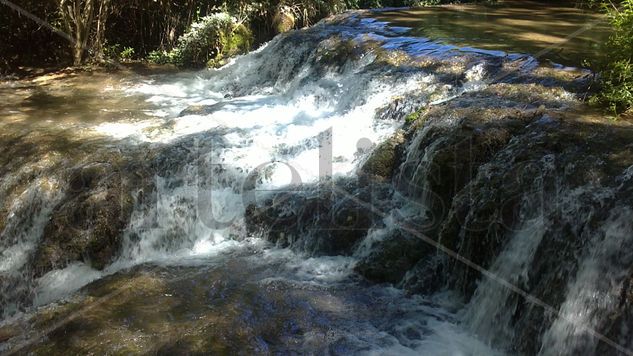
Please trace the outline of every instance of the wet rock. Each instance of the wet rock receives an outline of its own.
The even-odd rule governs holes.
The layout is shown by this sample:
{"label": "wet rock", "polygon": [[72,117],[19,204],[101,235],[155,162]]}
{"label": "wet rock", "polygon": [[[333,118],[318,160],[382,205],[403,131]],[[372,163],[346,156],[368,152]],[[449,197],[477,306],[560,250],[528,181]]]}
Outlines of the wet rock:
{"label": "wet rock", "polygon": [[23,332],[19,327],[12,325],[6,325],[0,327],[0,344],[5,342],[13,338],[22,334]]}
{"label": "wet rock", "polygon": [[143,171],[132,165],[119,163],[114,159],[109,163],[92,163],[70,171],[68,179],[68,189],[62,202],[54,209],[51,219],[45,227],[42,239],[32,259],[35,275],[41,275],[55,268],[62,268],[74,261],[83,261],[98,269],[104,268],[119,252],[124,228],[127,226],[134,204],[132,193],[138,187],[150,182],[148,177],[142,177]]}
{"label": "wet rock", "polygon": [[304,187],[305,191],[276,193],[262,204],[248,206],[246,213],[245,220],[249,233],[262,235],[282,247],[289,247],[315,255],[346,255],[351,254],[355,246],[367,233],[370,228],[381,225],[384,214],[387,210],[385,205],[390,192],[386,186],[373,186],[359,187],[357,183],[345,184],[337,183],[331,186]]}
{"label": "wet rock", "polygon": [[212,114],[217,111],[222,109],[227,103],[225,102],[222,102],[211,105],[194,105],[187,108],[180,112],[179,117],[191,115],[208,115]]}
{"label": "wet rock", "polygon": [[425,106],[428,102],[433,100],[433,95],[428,95],[427,93],[419,92],[418,93],[410,94],[405,97],[400,97],[396,98],[384,107],[378,109],[376,113],[376,118],[383,121],[394,121],[398,122],[407,121],[413,121],[412,119],[416,113],[420,108]]}
{"label": "wet rock", "polygon": [[[606,330],[605,335],[608,339],[628,349],[632,347],[633,343],[628,332],[633,324],[633,268],[631,271],[623,280],[619,289],[617,299],[617,306],[610,311],[605,323],[604,328]],[[614,354],[613,346],[603,341],[598,343],[596,350],[596,354]]]}
{"label": "wet rock", "polygon": [[400,131],[376,147],[360,169],[362,175],[366,175],[373,179],[377,179],[383,181],[390,181],[396,169],[400,165],[401,153],[403,148],[402,145],[405,140],[403,132]]}
{"label": "wet rock", "polygon": [[430,251],[413,266],[409,269],[398,284],[399,287],[411,294],[417,294],[426,295],[434,293],[446,287],[446,272],[447,262],[444,255]]}
{"label": "wet rock", "polygon": [[433,250],[429,245],[419,238],[410,235],[400,231],[396,231],[383,239],[374,243],[369,254],[358,262],[355,268],[356,272],[373,282],[397,284],[414,265],[423,257]]}
{"label": "wet rock", "polygon": [[[474,108],[464,105],[463,100],[468,103],[473,98],[466,96],[447,105],[441,105],[426,111],[423,128],[415,121],[411,126],[411,132],[407,134],[410,141],[407,151],[408,157],[399,168],[399,172],[395,183],[398,190],[427,207],[432,213],[433,224],[425,233],[436,236],[446,217],[455,212],[452,207],[455,196],[466,188],[475,177],[482,166],[489,161],[508,144],[513,137],[525,131],[525,125],[539,117],[539,111],[535,110],[520,111],[510,108]],[[445,124],[447,111],[452,118],[453,123]]]}
{"label": "wet rock", "polygon": [[[615,126],[581,108],[573,95],[541,78],[533,78],[531,83],[509,83],[494,84],[479,92],[467,93],[449,102],[423,109],[424,117],[412,117],[405,136],[405,158],[395,174],[394,186],[405,196],[431,209],[434,227],[420,231],[471,262],[488,270],[527,219],[541,215],[545,218],[544,236],[537,248],[526,279],[518,278],[518,286],[556,309],[565,302],[570,281],[574,279],[581,263],[580,257],[590,253],[587,246],[608,222],[608,215],[623,198],[631,195],[620,191],[618,180],[633,163],[630,141],[633,137],[630,125]],[[469,301],[483,277],[479,272],[439,251],[426,253],[415,262],[403,256],[408,244],[405,239],[401,245],[387,241],[358,264],[357,271],[374,281],[394,283],[412,293],[432,293],[446,286],[461,293]],[[501,303],[502,313],[511,313],[511,327],[516,331],[510,344],[515,352],[533,354],[539,351],[544,333],[557,317],[512,293]],[[598,328],[609,333],[614,340],[622,340],[621,331],[630,329],[632,321],[625,302],[619,309],[608,311],[609,315]],[[617,281],[611,284],[623,285],[620,299],[627,300],[628,292],[625,282]]]}

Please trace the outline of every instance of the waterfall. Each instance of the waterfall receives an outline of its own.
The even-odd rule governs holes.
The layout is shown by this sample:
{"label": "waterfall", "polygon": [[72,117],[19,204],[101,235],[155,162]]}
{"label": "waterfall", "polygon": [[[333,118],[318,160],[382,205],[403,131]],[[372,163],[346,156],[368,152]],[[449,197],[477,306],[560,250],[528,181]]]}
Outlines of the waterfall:
{"label": "waterfall", "polygon": [[[130,118],[84,125],[80,134],[87,137],[89,156],[74,166],[58,157],[56,161],[63,180],[70,179],[70,183],[60,183],[39,203],[28,193],[23,205],[30,210],[42,206],[41,212],[32,212],[33,221],[21,221],[9,212],[3,243],[7,244],[2,263],[3,273],[27,275],[29,293],[42,303],[55,299],[64,280],[83,281],[68,290],[124,268],[150,261],[171,261],[212,251],[245,238],[243,219],[245,208],[255,200],[262,200],[268,191],[289,185],[316,183],[327,176],[351,177],[370,151],[360,143],[378,144],[393,134],[402,123],[380,113],[395,100],[416,97],[416,103],[441,102],[464,92],[482,89],[484,72],[481,58],[464,59],[457,48],[413,38],[406,40],[383,23],[353,15],[331,23],[326,21],[309,29],[282,34],[253,53],[240,57],[218,70],[172,75],[157,75],[135,83],[127,81],[104,88],[101,95],[116,95],[121,91],[125,97],[144,98],[151,107]],[[90,270],[97,256],[78,247],[69,258],[63,254],[69,247],[55,246],[58,242],[45,237],[47,249],[35,248],[46,226],[53,227],[46,217],[64,214],[80,216],[82,201],[114,199],[106,194],[120,194],[120,208],[115,201],[108,214],[124,214],[134,205],[122,235],[121,248],[108,263],[98,262],[100,271]],[[115,176],[108,176],[105,166],[93,166],[88,160],[114,156],[128,164]],[[427,69],[430,59],[455,71],[455,75],[440,75]],[[26,261],[30,258],[42,259],[42,254],[52,260],[34,270]],[[412,55],[425,57],[420,64],[405,66],[397,63],[405,58],[417,61]],[[80,222],[92,234],[93,222]],[[406,106],[395,111],[402,117],[408,110]],[[60,224],[58,239],[66,238]],[[4,315],[14,313],[3,305]],[[322,160],[324,153],[332,159]]]}

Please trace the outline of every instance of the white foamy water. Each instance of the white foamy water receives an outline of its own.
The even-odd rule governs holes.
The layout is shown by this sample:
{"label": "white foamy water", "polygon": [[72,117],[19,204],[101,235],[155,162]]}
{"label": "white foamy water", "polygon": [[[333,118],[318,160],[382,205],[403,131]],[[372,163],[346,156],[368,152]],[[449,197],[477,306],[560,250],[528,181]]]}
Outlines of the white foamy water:
{"label": "white foamy water", "polygon": [[[38,178],[31,184],[18,196],[14,198],[9,208],[10,214],[9,218],[11,223],[7,225],[0,235],[7,237],[3,242],[4,248],[0,253],[0,272],[15,272],[26,263],[30,252],[34,250],[41,236],[45,223],[49,218],[55,204],[61,199],[57,180],[53,178]],[[24,230],[20,230],[25,225],[30,228]],[[9,240],[10,235],[14,240]]]}
{"label": "white foamy water", "polygon": [[[256,52],[239,58],[222,69],[147,80],[123,89],[130,95],[143,95],[157,107],[154,119],[103,124],[95,127],[96,132],[130,142],[147,142],[157,145],[181,145],[187,149],[176,169],[156,177],[156,203],[135,212],[127,234],[128,240],[122,258],[140,262],[163,258],[177,250],[194,252],[196,244],[243,234],[241,221],[246,206],[266,194],[267,190],[314,183],[325,177],[347,176],[354,172],[367,153],[358,147],[367,142],[379,143],[394,133],[403,122],[376,119],[376,112],[398,98],[411,94],[424,97],[436,91],[439,84],[448,95],[483,87],[484,70],[482,65],[475,65],[466,73],[464,86],[446,89],[450,84],[441,83],[435,75],[421,69],[403,68],[389,68],[377,63],[378,55],[369,50],[358,55],[345,54],[344,58],[332,59],[323,55],[340,50],[341,39],[326,32],[315,31],[304,37],[295,34],[279,37]],[[352,34],[348,38],[361,48],[374,38]]]}

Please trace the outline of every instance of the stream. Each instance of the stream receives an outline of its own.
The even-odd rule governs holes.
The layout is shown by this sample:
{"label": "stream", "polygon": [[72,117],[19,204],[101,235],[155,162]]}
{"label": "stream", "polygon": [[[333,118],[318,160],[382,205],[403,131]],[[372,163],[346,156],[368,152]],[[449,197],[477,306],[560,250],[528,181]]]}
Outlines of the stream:
{"label": "stream", "polygon": [[[594,74],[580,66],[606,35],[597,28],[553,52],[535,54],[596,18],[572,8],[540,9],[538,22],[523,19],[535,6],[529,2],[512,10],[481,5],[425,9],[392,9],[376,12],[351,12],[329,18],[309,28],[288,32],[219,69],[195,72],[127,67],[116,73],[71,73],[0,83],[0,149],[5,152],[0,162],[0,352],[11,354],[200,354],[323,354],[466,355],[631,353],[629,294],[633,250],[620,248],[633,243],[633,150],[630,124],[610,122],[581,102]],[[505,31],[503,17],[517,18],[516,32]],[[489,21],[490,27],[467,26]]]}

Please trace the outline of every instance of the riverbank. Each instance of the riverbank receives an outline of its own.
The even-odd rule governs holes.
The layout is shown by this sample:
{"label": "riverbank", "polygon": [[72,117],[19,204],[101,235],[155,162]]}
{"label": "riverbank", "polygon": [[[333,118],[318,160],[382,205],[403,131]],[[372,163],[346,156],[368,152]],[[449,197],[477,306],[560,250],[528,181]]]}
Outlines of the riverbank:
{"label": "riverbank", "polygon": [[133,61],[135,62],[117,63],[113,63],[109,65],[90,65],[78,67],[19,67],[16,71],[0,77],[0,83],[14,82],[19,81],[34,81],[39,82],[57,79],[62,79],[74,76],[95,73],[99,73],[108,74],[106,73],[137,74],[143,75],[173,73],[187,71],[172,65],[160,65],[149,63],[145,61]]}

